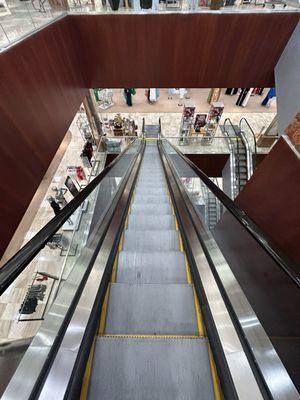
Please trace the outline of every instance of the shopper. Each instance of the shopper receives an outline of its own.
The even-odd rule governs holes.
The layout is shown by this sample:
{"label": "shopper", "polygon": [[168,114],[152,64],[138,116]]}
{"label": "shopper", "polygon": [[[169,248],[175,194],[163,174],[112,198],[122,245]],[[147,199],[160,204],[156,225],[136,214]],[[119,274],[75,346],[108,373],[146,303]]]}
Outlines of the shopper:
{"label": "shopper", "polygon": [[48,196],[47,199],[50,205],[53,210],[55,215],[58,215],[61,209],[59,203],[55,201],[55,200],[52,196]]}
{"label": "shopper", "polygon": [[132,96],[136,94],[136,92],[134,88],[125,88],[124,91],[124,95],[126,102],[127,105],[131,107],[132,105]]}
{"label": "shopper", "polygon": [[66,194],[67,190],[68,189],[62,188],[52,187],[52,190],[55,194],[55,199],[62,208],[66,206],[68,203],[64,196]]}

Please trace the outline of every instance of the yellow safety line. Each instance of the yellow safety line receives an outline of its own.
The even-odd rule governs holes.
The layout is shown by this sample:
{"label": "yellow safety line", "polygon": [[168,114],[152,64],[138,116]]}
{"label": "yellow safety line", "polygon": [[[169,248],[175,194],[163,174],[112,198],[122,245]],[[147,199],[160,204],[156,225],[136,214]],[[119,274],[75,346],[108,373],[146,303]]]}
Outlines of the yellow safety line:
{"label": "yellow safety line", "polygon": [[178,231],[179,243],[179,247],[181,252],[185,253],[184,250],[182,239],[180,231]]}
{"label": "yellow safety line", "polygon": [[[116,277],[118,262],[119,252],[122,251],[123,246],[124,234],[123,230],[120,240],[117,253],[114,261],[111,278],[111,283],[108,285],[102,306],[100,314],[100,320],[97,333],[98,336],[104,336],[105,327],[107,312],[109,298],[110,284],[116,282]],[[95,338],[94,340],[90,352],[85,372],[81,389],[80,400],[86,400],[88,392],[90,376],[91,376],[91,372],[93,360],[95,345]],[[127,216],[125,222],[125,229],[127,228],[128,220],[128,216],[131,210],[131,204],[130,204]]]}
{"label": "yellow safety line", "polygon": [[89,356],[86,367],[85,372],[83,379],[81,391],[80,396],[80,400],[86,400],[87,398],[88,393],[89,383],[91,372],[93,362],[95,343],[95,339],[94,339],[89,355]]}
{"label": "yellow safety line", "polygon": [[120,241],[118,246],[118,250],[114,261],[111,278],[111,282],[114,283],[116,282],[116,278],[118,263],[119,252],[121,252],[123,248],[124,232],[124,230],[121,235]]}
{"label": "yellow safety line", "polygon": [[209,358],[211,369],[212,378],[213,382],[213,386],[215,398],[215,400],[220,400],[222,399],[220,385],[218,376],[215,364],[211,350],[210,346],[208,346]]}
{"label": "yellow safety line", "polygon": [[187,282],[188,284],[192,284],[192,279],[189,266],[187,258],[185,252],[184,254],[185,264],[186,268]]}
{"label": "yellow safety line", "polygon": [[98,335],[104,333],[106,320],[107,311],[109,294],[110,286],[111,285],[108,285],[102,306],[101,310],[99,327],[98,328]]}
{"label": "yellow safety line", "polygon": [[[175,214],[174,212],[175,225],[178,232],[179,240],[179,245],[180,251],[184,253],[184,257],[186,270],[187,283],[192,285],[193,287],[193,292],[195,307],[196,316],[199,335],[200,337],[204,337],[205,336],[205,332],[201,310],[192,279],[190,269],[185,251],[184,250],[182,238],[181,234],[178,227],[178,222]],[[173,209],[174,210],[173,206],[171,201],[172,210]]]}
{"label": "yellow safety line", "polygon": [[201,337],[205,337],[205,331],[203,321],[202,314],[200,306],[196,293],[194,285],[193,286],[193,290],[195,306],[196,315],[197,319],[197,323],[199,334]]}
{"label": "yellow safety line", "polygon": [[116,338],[138,338],[147,339],[151,338],[170,339],[199,339],[201,338],[197,335],[182,335],[162,334],[156,334],[158,335],[152,334],[112,334],[106,333],[102,335],[100,335],[101,337]]}

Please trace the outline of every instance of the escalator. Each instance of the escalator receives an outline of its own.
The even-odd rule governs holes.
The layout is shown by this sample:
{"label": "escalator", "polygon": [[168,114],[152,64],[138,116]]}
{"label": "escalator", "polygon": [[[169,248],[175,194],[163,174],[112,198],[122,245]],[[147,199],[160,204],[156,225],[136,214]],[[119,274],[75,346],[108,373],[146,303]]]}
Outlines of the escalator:
{"label": "escalator", "polygon": [[[100,197],[112,187],[110,198],[105,194],[107,206],[93,212],[96,216],[86,245],[60,289],[42,323],[5,390],[2,399],[56,399],[164,400],[257,399],[300,399],[292,369],[287,371],[262,324],[263,314],[258,317],[245,295],[242,278],[232,273],[229,262],[224,257],[213,235],[228,214],[237,222],[244,234],[250,236],[268,259],[272,272],[280,274],[282,284],[289,288],[292,302],[296,303],[299,284],[288,263],[247,216],[204,174],[188,160],[161,135],[161,125],[146,127],[143,137],[139,138],[120,155],[28,243],[0,270],[0,294],[4,293],[41,250],[47,241],[80,205],[97,191],[96,208]],[[185,188],[186,176],[193,178],[197,187],[205,186],[210,198],[222,214],[219,221],[211,221],[208,227],[205,223],[205,211]]]}
{"label": "escalator", "polygon": [[250,178],[253,172],[252,158],[252,154],[247,137],[245,136],[243,131],[241,130],[239,126],[232,124],[231,120],[228,117],[220,127],[222,131],[228,139],[231,152],[231,156],[232,188],[232,198],[235,198],[245,186],[247,182]]}
{"label": "escalator", "polygon": [[118,256],[116,270],[109,288],[108,304],[105,319],[105,328],[101,327],[95,346],[92,371],[87,399],[172,399],[176,398],[201,399],[210,399],[219,398],[219,389],[216,383],[214,395],[213,374],[214,366],[209,354],[209,348],[189,271],[172,207],[156,142],[148,141],[143,158]]}

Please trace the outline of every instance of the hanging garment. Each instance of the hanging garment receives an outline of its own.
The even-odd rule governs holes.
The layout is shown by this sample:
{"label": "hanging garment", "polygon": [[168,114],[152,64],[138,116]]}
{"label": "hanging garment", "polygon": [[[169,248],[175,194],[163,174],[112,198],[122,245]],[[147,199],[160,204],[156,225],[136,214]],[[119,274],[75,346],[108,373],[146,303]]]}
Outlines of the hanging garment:
{"label": "hanging garment", "polygon": [[276,92],[275,88],[271,88],[267,94],[265,98],[261,104],[264,106],[267,106],[270,99],[276,96]]}
{"label": "hanging garment", "polygon": [[96,88],[93,89],[96,101],[99,102],[100,100],[99,93],[100,95],[100,89]]}
{"label": "hanging garment", "polygon": [[219,88],[212,88],[209,93],[207,100],[208,103],[211,104],[214,102],[217,102],[219,100],[221,92],[221,89]]}
{"label": "hanging garment", "polygon": [[86,176],[84,171],[82,167],[81,166],[77,166],[79,167],[76,167],[76,175],[79,181],[86,180]]}
{"label": "hanging garment", "polygon": [[183,100],[186,94],[187,93],[186,88],[179,88],[179,101],[178,106],[182,106],[183,104]]}
{"label": "hanging garment", "polygon": [[242,89],[240,94],[237,100],[236,105],[238,106],[242,106],[243,101],[244,101],[246,96],[250,89],[251,88],[246,88]]}
{"label": "hanging garment", "polygon": [[227,88],[225,92],[226,95],[232,95],[230,96],[237,94],[238,90],[238,88]]}
{"label": "hanging garment", "polygon": [[140,0],[140,5],[142,9],[150,9],[152,6],[152,0]]}
{"label": "hanging garment", "polygon": [[140,0],[133,0],[133,7],[135,11],[140,11],[141,9]]}
{"label": "hanging garment", "polygon": [[131,89],[124,89],[124,93],[126,101],[126,104],[131,107],[132,105],[132,98]]}
{"label": "hanging garment", "polygon": [[152,102],[156,102],[157,100],[157,92],[155,88],[150,88],[149,91],[149,101]]}
{"label": "hanging garment", "polygon": [[152,0],[152,11],[157,11],[159,6],[159,0]]}
{"label": "hanging garment", "polygon": [[243,101],[241,105],[242,107],[246,107],[252,93],[253,89],[254,88],[250,88]]}
{"label": "hanging garment", "polygon": [[172,97],[175,92],[175,88],[169,88],[168,91],[168,99],[172,99]]}

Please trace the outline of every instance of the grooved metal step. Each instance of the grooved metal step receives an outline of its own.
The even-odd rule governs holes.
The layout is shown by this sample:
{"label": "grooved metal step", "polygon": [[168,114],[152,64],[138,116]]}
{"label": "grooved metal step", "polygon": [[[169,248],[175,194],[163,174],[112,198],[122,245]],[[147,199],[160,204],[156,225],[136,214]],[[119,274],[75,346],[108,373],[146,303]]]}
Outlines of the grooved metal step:
{"label": "grooved metal step", "polygon": [[208,345],[206,339],[168,339],[112,338],[100,337],[96,342],[94,360],[88,396],[88,400],[214,400],[214,395],[208,352]]}
{"label": "grooved metal step", "polygon": [[135,194],[166,194],[166,189],[163,187],[154,187],[150,188],[145,185],[144,187],[139,187],[141,188],[136,187],[135,192]]}
{"label": "grooved metal step", "polygon": [[157,230],[158,227],[163,230],[168,229],[166,230],[175,229],[175,221],[173,215],[137,215],[131,214],[128,220],[128,230]]}
{"label": "grooved metal step", "polygon": [[168,204],[169,202],[169,197],[166,195],[145,195],[139,194],[134,196],[134,204],[140,204],[138,203],[149,204]]}
{"label": "grooved metal step", "polygon": [[148,204],[150,205],[144,204],[137,204],[133,203],[131,207],[131,214],[153,215],[172,215],[172,212],[170,204],[162,204],[156,205]]}
{"label": "grooved metal step", "polygon": [[179,239],[178,232],[175,230],[126,230],[124,234],[123,249],[124,250],[138,251],[142,252],[149,251],[164,251],[166,252],[175,250],[175,251],[179,250]]}
{"label": "grooved metal step", "polygon": [[194,301],[193,289],[191,285],[185,284],[129,284],[118,283],[110,285],[109,298],[105,328],[105,333],[112,334],[162,334],[195,335],[199,334],[197,324]]}
{"label": "grooved metal step", "polygon": [[119,253],[117,274],[116,279],[116,283],[134,283],[138,284],[155,283],[162,283],[166,284],[173,283],[186,283],[186,268],[184,255],[181,251],[165,252],[137,252],[123,251]]}

